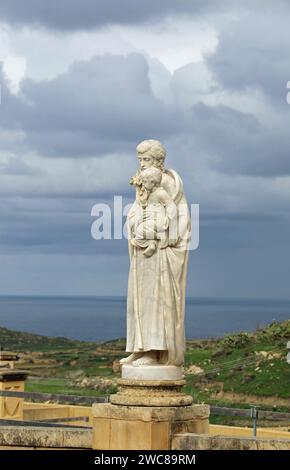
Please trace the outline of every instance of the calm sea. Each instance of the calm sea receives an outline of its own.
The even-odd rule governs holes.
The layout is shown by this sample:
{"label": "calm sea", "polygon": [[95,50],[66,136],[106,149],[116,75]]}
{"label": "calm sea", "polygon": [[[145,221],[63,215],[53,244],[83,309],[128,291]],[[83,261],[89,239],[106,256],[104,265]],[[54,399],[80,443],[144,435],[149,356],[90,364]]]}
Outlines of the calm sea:
{"label": "calm sea", "polygon": [[[92,341],[104,341],[125,336],[126,299],[119,297],[0,297],[0,326],[16,330],[52,336],[63,336],[76,339]],[[204,299],[195,298],[187,300],[186,311],[186,334],[188,338],[196,338],[219,337],[226,333],[245,331],[252,331],[268,324],[275,320],[280,321],[290,319],[290,301],[264,300],[238,300]]]}

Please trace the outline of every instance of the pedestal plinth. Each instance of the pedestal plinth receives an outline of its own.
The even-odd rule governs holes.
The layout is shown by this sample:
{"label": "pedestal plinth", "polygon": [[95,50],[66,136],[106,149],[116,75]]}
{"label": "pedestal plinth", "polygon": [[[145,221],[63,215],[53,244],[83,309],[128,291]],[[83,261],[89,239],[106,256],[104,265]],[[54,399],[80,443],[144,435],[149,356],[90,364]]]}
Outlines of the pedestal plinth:
{"label": "pedestal plinth", "polygon": [[195,405],[172,407],[165,406],[161,407],[155,406],[126,406],[109,404],[97,404],[93,405],[93,449],[102,450],[167,450],[171,449],[171,442],[174,434],[183,433],[195,433],[208,434],[208,429],[209,407],[206,405]]}
{"label": "pedestal plinth", "polygon": [[117,381],[118,385],[118,392],[115,394],[110,396],[110,402],[115,405],[134,406],[141,406],[174,407],[191,405],[193,401],[192,397],[184,393],[182,389],[185,384],[185,380],[138,380],[120,379]]}
{"label": "pedestal plinth", "polygon": [[[209,409],[207,405],[192,404],[193,398],[181,391],[186,382],[183,378],[182,369],[174,366],[144,366],[136,367],[127,365],[123,367],[122,378],[118,380],[118,392],[110,397],[110,404],[93,404],[93,448],[101,450],[170,450],[172,437],[176,433],[190,432],[208,434]],[[171,377],[180,377],[175,379],[157,379],[159,370],[159,377],[165,377],[166,367],[171,367]],[[146,380],[144,376],[152,378]],[[130,377],[136,378],[123,378]]]}
{"label": "pedestal plinth", "polygon": [[139,381],[175,381],[184,379],[184,375],[183,368],[178,366],[170,365],[158,365],[160,364],[142,366],[137,367],[130,364],[124,364],[122,367],[122,379],[134,380]]}
{"label": "pedestal plinth", "polygon": [[[25,380],[27,376],[27,372],[14,369],[2,369],[0,372],[0,392],[23,392]],[[13,397],[5,396],[0,393],[0,418],[3,419],[23,420],[23,405],[24,399],[21,397]]]}

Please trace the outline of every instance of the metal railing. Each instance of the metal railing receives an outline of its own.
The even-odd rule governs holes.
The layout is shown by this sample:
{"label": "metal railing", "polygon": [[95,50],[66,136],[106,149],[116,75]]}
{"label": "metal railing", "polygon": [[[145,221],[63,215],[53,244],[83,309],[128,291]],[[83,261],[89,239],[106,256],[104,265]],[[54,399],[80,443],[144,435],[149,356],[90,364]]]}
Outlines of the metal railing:
{"label": "metal railing", "polygon": [[[0,397],[6,397],[21,398],[30,401],[45,402],[50,401],[59,404],[66,404],[77,405],[92,406],[93,403],[105,403],[109,401],[109,396],[91,397],[72,395],[67,395],[50,393],[30,392],[4,391],[0,391]],[[89,423],[89,416],[77,416],[75,417],[47,418],[31,420],[0,419],[0,427],[3,426],[44,427],[69,428],[74,428],[91,429],[91,427],[77,424],[69,424],[72,423],[76,423],[80,422]]]}
{"label": "metal railing", "polygon": [[266,419],[272,421],[281,421],[290,422],[290,413],[284,412],[269,411],[263,410],[259,410],[256,405],[251,405],[251,408],[247,409],[233,408],[222,407],[216,406],[210,406],[211,415],[230,416],[234,416],[244,418],[248,418],[253,420],[253,436],[256,436],[257,430],[258,419]]}

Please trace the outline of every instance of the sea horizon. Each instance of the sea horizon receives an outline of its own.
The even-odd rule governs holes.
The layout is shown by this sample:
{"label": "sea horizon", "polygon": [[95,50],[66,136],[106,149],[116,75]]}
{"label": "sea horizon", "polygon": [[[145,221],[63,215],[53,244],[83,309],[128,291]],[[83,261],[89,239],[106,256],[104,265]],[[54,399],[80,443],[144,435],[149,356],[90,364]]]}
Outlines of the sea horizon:
{"label": "sea horizon", "polygon": [[[91,299],[97,298],[120,299],[127,299],[126,295],[90,295],[78,294],[74,295],[62,294],[6,294],[0,294],[0,299],[3,298],[93,298]],[[231,297],[215,296],[211,297],[201,296],[186,296],[186,300],[196,300],[213,301],[217,300],[224,301],[233,301],[246,302],[251,301],[256,302],[265,301],[273,302],[290,302],[290,298],[266,297]]]}

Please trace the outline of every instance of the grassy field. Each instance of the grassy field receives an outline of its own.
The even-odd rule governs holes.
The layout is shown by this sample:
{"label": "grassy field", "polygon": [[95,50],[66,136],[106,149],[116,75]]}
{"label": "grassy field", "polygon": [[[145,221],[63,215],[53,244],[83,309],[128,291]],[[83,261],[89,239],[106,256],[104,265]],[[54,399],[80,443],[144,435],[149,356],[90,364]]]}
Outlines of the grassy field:
{"label": "grassy field", "polygon": [[[188,340],[185,361],[186,391],[194,397],[194,401],[229,406],[248,407],[250,403],[258,403],[261,408],[290,411],[290,366],[286,361],[286,343],[290,338],[290,320],[279,323],[273,323],[269,326],[253,333],[244,333],[228,335],[218,340]],[[64,338],[55,338],[18,332],[0,328],[0,343],[5,350],[11,350],[19,353],[20,358],[16,367],[30,371],[26,386],[26,391],[34,391],[93,396],[107,395],[116,391],[116,379],[119,375],[118,368],[118,360],[124,356],[125,340],[121,339],[99,344],[71,340]],[[220,422],[221,417],[214,417],[213,422]],[[224,416],[221,422],[226,422]]]}

